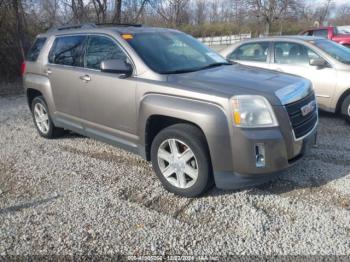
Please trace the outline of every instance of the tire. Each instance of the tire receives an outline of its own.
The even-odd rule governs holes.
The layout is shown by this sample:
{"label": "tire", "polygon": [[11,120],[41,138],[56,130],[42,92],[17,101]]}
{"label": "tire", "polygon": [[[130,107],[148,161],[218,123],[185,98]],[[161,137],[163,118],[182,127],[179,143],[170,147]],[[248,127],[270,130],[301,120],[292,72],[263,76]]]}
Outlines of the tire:
{"label": "tire", "polygon": [[50,139],[55,138],[61,136],[65,133],[64,129],[56,127],[54,125],[49,114],[48,108],[46,103],[43,97],[39,96],[34,98],[32,102],[31,109],[35,126],[40,135],[45,138]]}
{"label": "tire", "polygon": [[177,124],[164,129],[157,134],[152,143],[151,150],[151,158],[153,167],[156,174],[164,186],[168,191],[180,196],[189,197],[197,197],[204,193],[214,185],[213,180],[210,156],[205,137],[197,127],[187,124]]}
{"label": "tire", "polygon": [[350,95],[349,95],[343,100],[341,108],[341,113],[344,117],[346,121],[350,124]]}

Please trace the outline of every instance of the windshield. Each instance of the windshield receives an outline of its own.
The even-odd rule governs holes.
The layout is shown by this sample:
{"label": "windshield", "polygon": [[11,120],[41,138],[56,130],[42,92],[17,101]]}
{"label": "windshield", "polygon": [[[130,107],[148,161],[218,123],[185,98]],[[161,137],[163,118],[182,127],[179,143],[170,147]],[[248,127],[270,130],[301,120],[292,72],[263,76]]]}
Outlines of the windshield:
{"label": "windshield", "polygon": [[210,49],[192,37],[183,33],[170,31],[164,32],[151,32],[137,33],[129,36],[127,41],[144,61],[152,70],[161,74],[183,73],[196,71],[211,67],[229,64],[226,60],[214,51]]}
{"label": "windshield", "polygon": [[350,49],[343,46],[332,41],[326,40],[318,40],[314,42],[315,45],[334,58],[339,61],[346,64],[350,64]]}

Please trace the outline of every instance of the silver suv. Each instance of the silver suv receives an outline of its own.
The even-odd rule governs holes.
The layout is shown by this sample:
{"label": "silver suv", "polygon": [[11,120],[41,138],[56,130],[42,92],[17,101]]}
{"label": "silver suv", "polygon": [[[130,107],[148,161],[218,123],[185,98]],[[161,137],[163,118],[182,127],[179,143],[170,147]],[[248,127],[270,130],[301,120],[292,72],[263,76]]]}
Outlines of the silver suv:
{"label": "silver suv", "polygon": [[38,36],[24,65],[24,81],[29,105],[33,115],[35,125],[40,135],[46,138],[54,138],[68,130],[118,146],[135,153],[152,162],[155,172],[167,190],[180,195],[190,197],[200,195],[215,183],[218,188],[235,189],[262,183],[290,167],[302,157],[309,146],[315,142],[318,116],[314,93],[310,81],[291,75],[229,63],[225,59],[190,36],[175,30],[134,26],[109,26],[83,25],[55,29]]}

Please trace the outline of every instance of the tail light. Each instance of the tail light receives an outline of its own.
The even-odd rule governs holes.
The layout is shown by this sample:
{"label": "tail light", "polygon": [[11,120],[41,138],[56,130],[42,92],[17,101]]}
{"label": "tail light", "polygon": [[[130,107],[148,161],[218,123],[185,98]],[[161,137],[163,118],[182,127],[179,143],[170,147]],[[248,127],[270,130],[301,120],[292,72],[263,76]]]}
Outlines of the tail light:
{"label": "tail light", "polygon": [[21,76],[23,77],[26,72],[26,64],[24,61],[21,65]]}

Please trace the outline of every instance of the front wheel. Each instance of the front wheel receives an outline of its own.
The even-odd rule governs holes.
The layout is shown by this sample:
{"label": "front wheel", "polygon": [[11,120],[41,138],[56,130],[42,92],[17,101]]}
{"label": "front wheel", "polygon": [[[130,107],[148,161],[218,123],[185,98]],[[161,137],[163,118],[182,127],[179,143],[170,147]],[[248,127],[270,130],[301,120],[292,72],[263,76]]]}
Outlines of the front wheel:
{"label": "front wheel", "polygon": [[191,197],[199,196],[205,192],[213,185],[213,181],[211,171],[211,163],[208,149],[205,138],[201,131],[197,127],[187,124],[177,124],[164,129],[154,138],[151,149],[151,157],[153,166],[156,173],[165,188],[169,191],[180,196]]}
{"label": "front wheel", "polygon": [[341,111],[342,114],[347,122],[350,124],[350,95],[348,95],[344,100],[342,104]]}

